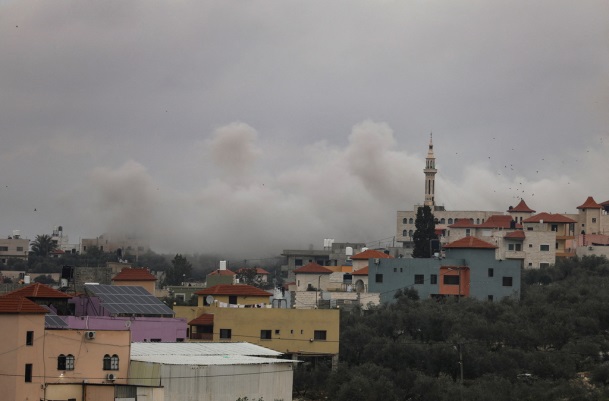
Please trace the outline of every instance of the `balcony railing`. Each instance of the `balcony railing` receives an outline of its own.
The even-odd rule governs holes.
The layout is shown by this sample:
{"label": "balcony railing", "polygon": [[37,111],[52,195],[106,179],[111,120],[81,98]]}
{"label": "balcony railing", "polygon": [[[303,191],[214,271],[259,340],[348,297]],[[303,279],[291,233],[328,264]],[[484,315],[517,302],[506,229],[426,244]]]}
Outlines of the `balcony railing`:
{"label": "balcony railing", "polygon": [[213,341],[213,333],[191,333],[190,339],[194,340]]}

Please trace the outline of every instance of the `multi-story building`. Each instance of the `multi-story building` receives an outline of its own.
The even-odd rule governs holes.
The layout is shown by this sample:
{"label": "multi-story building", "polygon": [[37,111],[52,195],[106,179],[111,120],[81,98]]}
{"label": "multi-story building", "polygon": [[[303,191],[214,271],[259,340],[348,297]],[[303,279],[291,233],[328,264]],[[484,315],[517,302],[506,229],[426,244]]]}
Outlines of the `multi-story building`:
{"label": "multi-story building", "polygon": [[80,249],[81,253],[85,253],[94,246],[103,252],[115,252],[121,255],[126,255],[128,254],[137,256],[150,250],[148,241],[134,236],[126,235],[111,235],[106,233],[95,238],[87,239],[81,239]]}
{"label": "multi-story building", "polygon": [[12,235],[4,239],[0,239],[0,264],[7,264],[9,259],[16,259],[27,260],[29,251],[30,241],[31,240],[22,238],[18,231],[14,231]]}
{"label": "multi-story building", "polygon": [[286,305],[278,300],[272,302],[270,293],[248,285],[237,284],[235,285],[219,285],[197,292],[199,298],[198,307],[174,307],[177,317],[187,318],[190,327],[189,336],[190,340],[215,341],[245,341],[285,353],[295,358],[310,357],[321,357],[331,359],[336,363],[338,356],[339,334],[339,309],[299,309],[285,308]]}
{"label": "multi-story building", "polygon": [[290,281],[295,281],[294,270],[310,263],[315,263],[322,266],[340,266],[348,264],[349,258],[367,248],[365,243],[337,243],[330,239],[324,240],[324,249],[318,249],[298,250],[284,250],[282,256],[286,257],[286,264],[281,267],[283,277]]}
{"label": "multi-story building", "polygon": [[424,170],[425,178],[425,198],[423,205],[418,204],[410,211],[397,211],[397,223],[396,242],[401,243],[405,251],[401,253],[404,257],[410,257],[414,233],[416,230],[415,222],[418,209],[424,206],[429,206],[434,215],[436,226],[436,231],[440,236],[444,236],[449,226],[461,220],[467,220],[477,224],[484,223],[490,216],[500,214],[502,212],[494,211],[447,211],[444,206],[438,205],[436,201],[435,184],[435,176],[437,172],[435,165],[435,159],[432,140],[431,136]]}
{"label": "multi-story building", "polygon": [[393,302],[396,290],[415,289],[421,298],[439,298],[451,296],[464,297],[471,297],[481,300],[499,300],[505,297],[520,298],[521,264],[515,260],[504,260],[496,259],[495,252],[497,245],[469,236],[445,245],[446,258],[416,258],[376,259],[369,267],[368,286],[370,291],[380,293],[382,302]]}

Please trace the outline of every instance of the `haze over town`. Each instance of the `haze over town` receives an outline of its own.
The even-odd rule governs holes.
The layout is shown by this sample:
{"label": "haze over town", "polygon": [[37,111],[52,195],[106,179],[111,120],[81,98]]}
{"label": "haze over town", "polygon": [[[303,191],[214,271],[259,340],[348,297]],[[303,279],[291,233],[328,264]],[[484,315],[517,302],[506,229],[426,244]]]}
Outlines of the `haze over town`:
{"label": "haze over town", "polygon": [[609,50],[607,46],[609,5],[606,1],[473,1],[452,3],[432,1],[242,2],[76,2],[0,1],[1,96],[0,101],[0,225],[2,237],[17,229],[30,239],[61,224],[73,242],[111,232],[146,235],[157,252],[241,253],[256,256],[276,255],[286,248],[320,247],[324,238],[372,243],[395,235],[395,213],[423,202],[423,166],[431,131],[438,170],[436,181],[437,203],[454,210],[505,210],[522,198],[537,211],[573,213],[589,194],[599,201],[609,200],[606,175],[609,170]]}

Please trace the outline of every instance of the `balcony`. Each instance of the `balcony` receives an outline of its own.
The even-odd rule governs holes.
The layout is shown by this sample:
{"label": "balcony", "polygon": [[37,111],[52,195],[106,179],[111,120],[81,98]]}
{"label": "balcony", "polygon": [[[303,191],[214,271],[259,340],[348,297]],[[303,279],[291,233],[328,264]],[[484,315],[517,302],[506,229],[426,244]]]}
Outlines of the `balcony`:
{"label": "balcony", "polygon": [[213,341],[213,333],[191,333],[190,338],[192,340],[212,341]]}
{"label": "balcony", "polygon": [[508,259],[524,259],[525,257],[525,252],[523,251],[506,251],[505,254],[505,258]]}

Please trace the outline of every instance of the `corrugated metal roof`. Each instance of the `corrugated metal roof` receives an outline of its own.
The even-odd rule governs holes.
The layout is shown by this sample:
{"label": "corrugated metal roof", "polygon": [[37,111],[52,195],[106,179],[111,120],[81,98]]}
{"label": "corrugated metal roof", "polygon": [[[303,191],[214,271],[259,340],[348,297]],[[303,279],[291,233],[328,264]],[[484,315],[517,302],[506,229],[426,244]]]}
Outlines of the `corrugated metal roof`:
{"label": "corrugated metal roof", "polygon": [[283,354],[270,349],[246,342],[224,343],[213,343],[209,342],[193,343],[144,343],[139,342],[131,344],[131,358],[139,357],[166,356],[176,356],[180,357],[189,356],[257,356],[275,357]]}
{"label": "corrugated metal roof", "polygon": [[216,355],[159,355],[137,356],[132,355],[130,360],[137,361],[163,364],[168,365],[197,365],[201,366],[222,365],[242,365],[263,364],[290,363],[298,362],[293,360],[238,355],[226,355],[222,356]]}

